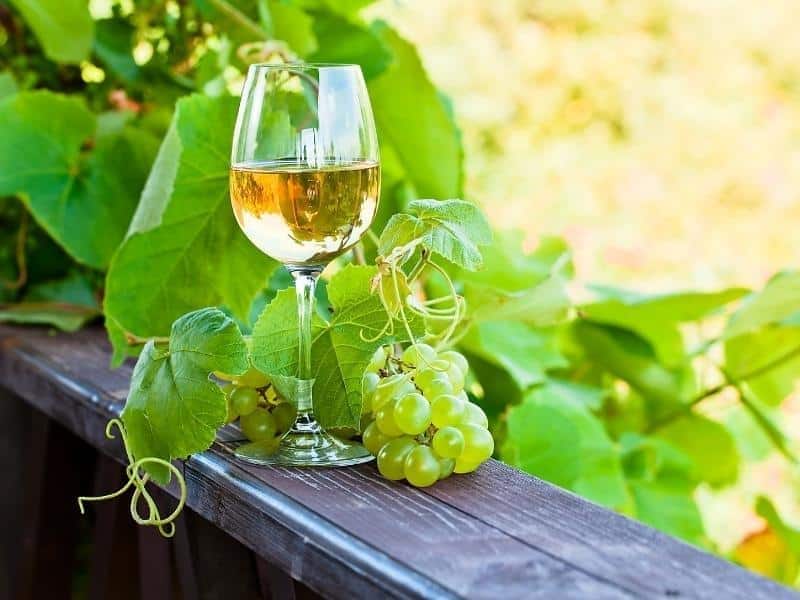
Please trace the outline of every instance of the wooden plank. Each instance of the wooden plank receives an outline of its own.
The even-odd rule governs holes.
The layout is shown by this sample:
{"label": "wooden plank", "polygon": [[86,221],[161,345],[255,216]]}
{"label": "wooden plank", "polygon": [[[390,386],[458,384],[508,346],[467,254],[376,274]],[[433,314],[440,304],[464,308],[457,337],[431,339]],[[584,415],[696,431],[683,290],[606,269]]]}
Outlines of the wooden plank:
{"label": "wooden plank", "polygon": [[685,597],[713,600],[738,597],[773,599],[798,597],[797,593],[772,581],[757,576],[739,567],[630,519],[589,502],[571,493],[493,461],[467,479],[452,477],[431,489],[430,494],[447,505],[463,510],[473,510],[476,497],[480,497],[485,509],[474,513],[480,520],[524,542],[541,548],[578,569],[614,582],[632,592],[652,596]]}
{"label": "wooden plank", "polygon": [[[331,597],[505,597],[616,598],[681,594],[696,597],[718,597],[721,589],[730,598],[775,598],[793,594],[788,590],[525,475],[493,463],[473,476],[455,477],[424,492],[380,479],[371,465],[339,470],[259,468],[233,461],[220,443],[213,450],[193,457],[184,464],[192,508],[268,560],[315,591]],[[119,445],[102,438],[103,421],[118,412],[127,390],[130,365],[112,373],[108,369],[108,347],[100,331],[50,337],[13,328],[1,328],[0,335],[0,380],[105,452],[120,457]],[[682,574],[696,560],[704,577]],[[640,568],[647,574],[640,576],[630,574]],[[634,549],[626,555],[620,544]]]}

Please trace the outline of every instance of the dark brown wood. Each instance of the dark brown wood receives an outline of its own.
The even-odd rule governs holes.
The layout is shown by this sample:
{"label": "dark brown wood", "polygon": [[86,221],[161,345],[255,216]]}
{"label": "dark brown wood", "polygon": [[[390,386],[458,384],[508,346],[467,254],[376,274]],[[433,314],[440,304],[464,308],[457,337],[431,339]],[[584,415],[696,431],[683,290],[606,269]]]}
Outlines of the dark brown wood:
{"label": "dark brown wood", "polygon": [[[92,505],[94,520],[88,595],[88,600],[102,600],[113,597],[117,600],[134,600],[139,598],[138,574],[137,565],[138,555],[137,534],[134,523],[130,519],[125,502],[103,502]],[[100,454],[97,461],[93,495],[100,495],[119,488],[123,482],[124,471],[120,464]]]}
{"label": "dark brown wood", "polygon": [[82,485],[89,485],[93,453],[90,447],[59,425],[41,414],[34,414],[27,450],[29,454],[26,458],[28,466],[25,479],[25,508],[22,515],[23,531],[14,592],[13,596],[19,600],[67,597],[71,595],[78,537],[78,516],[76,499]]}
{"label": "dark brown wood", "polygon": [[256,567],[261,591],[261,595],[264,600],[296,600],[295,595],[295,582],[289,575],[284,572],[260,557],[256,556]]}
{"label": "dark brown wood", "polygon": [[[184,465],[191,508],[276,567],[325,597],[613,598],[654,597],[733,598],[798,598],[792,591],[494,461],[471,476],[455,477],[424,491],[380,479],[372,465],[336,470],[259,468],[234,461],[221,441],[211,451],[191,457]],[[108,371],[109,350],[101,331],[87,331],[71,335],[48,336],[26,329],[0,328],[0,381],[99,449],[119,460],[120,443],[103,439],[104,421],[118,413],[127,391],[130,364],[116,371]]]}
{"label": "dark brown wood", "polygon": [[29,450],[32,408],[0,387],[0,472],[8,483],[0,496],[0,598],[11,598],[15,583],[15,579],[22,541],[22,515],[25,509],[25,483],[30,459]]}

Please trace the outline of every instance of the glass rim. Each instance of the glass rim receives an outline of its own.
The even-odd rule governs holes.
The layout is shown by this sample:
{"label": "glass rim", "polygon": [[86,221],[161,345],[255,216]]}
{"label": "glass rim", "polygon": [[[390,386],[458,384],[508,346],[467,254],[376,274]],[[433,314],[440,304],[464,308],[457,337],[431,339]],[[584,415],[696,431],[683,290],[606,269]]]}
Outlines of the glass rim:
{"label": "glass rim", "polygon": [[248,66],[248,70],[258,70],[262,69],[267,70],[284,70],[288,71],[295,70],[302,71],[313,70],[336,69],[356,69],[361,70],[360,64],[353,63],[319,62],[303,62],[297,61],[284,63],[276,62],[262,62],[252,63]]}

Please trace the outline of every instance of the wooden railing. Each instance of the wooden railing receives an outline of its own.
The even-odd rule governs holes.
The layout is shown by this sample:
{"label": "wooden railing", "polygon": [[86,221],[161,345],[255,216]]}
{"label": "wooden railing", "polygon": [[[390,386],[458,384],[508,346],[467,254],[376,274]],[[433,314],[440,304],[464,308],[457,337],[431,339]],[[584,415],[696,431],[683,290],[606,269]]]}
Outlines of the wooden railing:
{"label": "wooden railing", "polygon": [[[69,335],[5,327],[0,328],[0,455],[4,488],[0,496],[1,597],[25,599],[66,598],[77,588],[92,598],[209,599],[330,597],[335,598],[620,598],[651,597],[779,599],[799,597],[791,590],[493,460],[472,475],[452,477],[424,491],[381,479],[372,464],[343,469],[259,468],[231,458],[224,431],[212,450],[181,463],[189,489],[188,506],[171,541],[131,523],[125,499],[90,506],[90,515],[80,517],[75,499],[78,494],[114,490],[122,479],[122,446],[104,437],[105,423],[122,410],[132,366],[109,370],[109,346],[99,328]],[[167,489],[157,500],[168,510],[176,490]]]}

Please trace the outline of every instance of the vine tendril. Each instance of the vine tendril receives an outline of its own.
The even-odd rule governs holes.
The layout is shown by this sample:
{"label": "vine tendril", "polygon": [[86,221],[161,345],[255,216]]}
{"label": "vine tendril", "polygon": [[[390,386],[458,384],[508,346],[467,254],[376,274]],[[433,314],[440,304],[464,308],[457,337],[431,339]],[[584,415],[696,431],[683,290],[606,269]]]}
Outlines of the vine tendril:
{"label": "vine tendril", "polygon": [[[84,496],[78,497],[78,504],[81,514],[85,514],[84,502],[94,502],[108,500],[121,496],[133,485],[134,489],[130,503],[130,515],[137,524],[157,527],[161,535],[168,538],[173,536],[175,532],[175,520],[185,506],[187,494],[185,479],[179,469],[168,461],[155,457],[145,457],[134,461],[123,423],[117,418],[110,420],[106,426],[105,434],[108,439],[115,439],[114,428],[118,430],[123,443],[127,459],[129,463],[125,470],[128,481],[119,489],[108,494],[97,496]],[[163,466],[176,478],[180,491],[178,505],[168,516],[162,517],[154,499],[145,487],[150,480],[150,475],[144,472],[143,466],[147,464]],[[147,509],[144,517],[138,507],[140,499],[144,499]]]}

